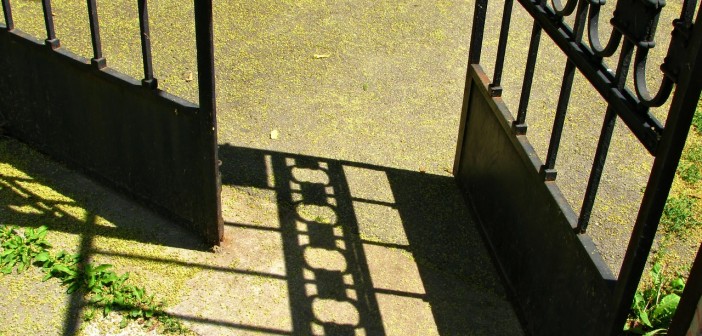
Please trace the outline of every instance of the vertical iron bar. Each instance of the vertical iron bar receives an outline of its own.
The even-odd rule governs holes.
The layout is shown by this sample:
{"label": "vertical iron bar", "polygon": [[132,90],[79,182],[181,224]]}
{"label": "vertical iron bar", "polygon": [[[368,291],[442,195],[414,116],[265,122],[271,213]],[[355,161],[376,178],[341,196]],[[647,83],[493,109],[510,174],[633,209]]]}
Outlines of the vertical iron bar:
{"label": "vertical iron bar", "polygon": [[[200,147],[202,151],[202,180],[197,184],[202,186],[202,196],[207,206],[202,210],[203,214],[198,214],[205,226],[205,235],[209,242],[218,245],[223,237],[223,220],[221,216],[221,182],[219,172],[219,166],[217,134],[214,55],[212,4],[212,0],[194,0],[195,26],[197,57],[199,103],[201,130],[208,136],[201,137],[203,142]],[[211,224],[217,224],[214,230]]]}
{"label": "vertical iron bar", "polygon": [[698,13],[690,38],[685,66],[687,70],[682,72],[671,105],[663,134],[655,156],[656,156],[637,218],[619,275],[613,298],[613,320],[610,331],[613,334],[620,334],[628,313],[651,249],[662,213],[667,199],[690,127],[702,90],[702,15]]}
{"label": "vertical iron bar", "polygon": [[507,44],[509,35],[509,30],[513,4],[513,0],[505,0],[504,7],[497,53],[493,78],[493,82],[489,85],[489,89],[491,96],[496,97],[501,96],[502,91],[501,82],[502,75]]}
{"label": "vertical iron bar", "polygon": [[533,79],[538,53],[542,28],[535,21],[533,25],[527,61],[518,110],[517,118],[513,125],[513,128],[516,134],[522,135],[526,134],[527,127],[526,122],[526,117]]}
{"label": "vertical iron bar", "polygon": [[[590,219],[607,156],[613,132],[617,118],[616,110],[610,105],[607,109],[598,144],[591,172],[585,193],[581,210],[576,229],[577,233],[585,233]],[[628,39],[624,39],[615,78],[617,88],[621,90],[625,87],[634,48],[633,42]]]}
{"label": "vertical iron bar", "polygon": [[138,0],[138,5],[140,28],[142,55],[144,71],[144,78],[142,81],[143,86],[154,89],[157,87],[157,81],[153,75],[153,71],[150,36],[149,22],[147,0]]}
{"label": "vertical iron bar", "polygon": [[52,49],[56,49],[60,47],[60,42],[56,37],[54,24],[53,19],[53,14],[50,0],[42,0],[42,6],[44,17],[45,25],[47,33],[46,45]]}
{"label": "vertical iron bar", "polygon": [[[569,102],[571,90],[576,68],[575,64],[568,58],[566,64],[558,102],[551,136],[545,164],[541,168],[541,173],[546,181],[551,181],[555,180],[557,174],[554,168],[559,147],[566,114]],[[574,28],[574,43],[580,43],[582,39],[587,11],[586,10],[588,5],[586,1],[579,2],[576,14]]]}
{"label": "vertical iron bar", "polygon": [[460,169],[460,160],[464,138],[466,122],[469,113],[471,82],[471,68],[473,64],[479,64],[481,55],[483,37],[484,33],[484,28],[486,20],[487,0],[476,0],[473,15],[473,22],[466,73],[463,100],[461,111],[461,119],[459,128],[458,141],[456,148],[456,155],[453,170],[456,175]]}
{"label": "vertical iron bar", "polygon": [[486,18],[487,6],[488,0],[477,0],[475,4],[474,14],[469,53],[469,60],[468,64],[476,64],[480,63],[482,45],[484,34],[484,29]]}
{"label": "vertical iron bar", "polygon": [[14,23],[12,14],[11,7],[9,0],[2,0],[2,5],[4,14],[4,18],[6,26],[6,29],[9,31],[14,29]]}
{"label": "vertical iron bar", "polygon": [[89,20],[91,35],[91,39],[93,50],[93,58],[91,59],[91,63],[100,70],[106,66],[106,60],[103,56],[101,42],[98,17],[96,0],[87,0],[87,6],[89,14]]}

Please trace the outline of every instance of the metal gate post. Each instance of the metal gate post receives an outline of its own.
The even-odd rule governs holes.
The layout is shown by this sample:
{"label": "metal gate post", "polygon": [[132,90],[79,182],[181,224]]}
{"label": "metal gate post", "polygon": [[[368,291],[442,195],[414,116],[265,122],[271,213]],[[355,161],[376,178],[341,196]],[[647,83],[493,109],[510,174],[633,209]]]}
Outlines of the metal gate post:
{"label": "metal gate post", "polygon": [[614,297],[614,320],[611,331],[613,335],[621,333],[621,329],[625,322],[639,282],[644,269],[673,180],[699,99],[702,87],[702,16],[698,14],[696,21],[692,27],[690,36],[685,49],[677,51],[685,56],[678,66],[686,71],[680,71],[678,85],[672,101],[664,131],[656,155],[651,174],[649,178],[636,222],[621,269]]}
{"label": "metal gate post", "polygon": [[202,122],[200,130],[208,136],[201,137],[202,145],[197,147],[204,149],[201,155],[203,162],[201,175],[203,180],[196,185],[201,186],[201,190],[196,191],[201,193],[206,205],[199,216],[204,223],[217,223],[216,229],[212,230],[214,226],[206,225],[205,239],[210,243],[218,245],[223,237],[223,220],[221,214],[221,180],[219,170],[219,164],[217,138],[215,82],[213,31],[212,0],[195,0],[194,4],[198,78],[200,113],[206,113],[208,118],[201,118]]}

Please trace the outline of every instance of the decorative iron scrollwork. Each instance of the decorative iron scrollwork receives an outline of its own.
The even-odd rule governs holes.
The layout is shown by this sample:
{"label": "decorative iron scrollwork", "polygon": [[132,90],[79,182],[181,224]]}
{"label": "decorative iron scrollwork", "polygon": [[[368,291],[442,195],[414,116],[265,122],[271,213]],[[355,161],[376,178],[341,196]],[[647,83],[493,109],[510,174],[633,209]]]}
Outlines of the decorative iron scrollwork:
{"label": "decorative iron scrollwork", "polygon": [[578,1],[579,0],[567,0],[566,4],[564,5],[563,6],[560,0],[551,0],[552,6],[556,14],[561,17],[568,16],[572,14],[577,7]]}
{"label": "decorative iron scrollwork", "polygon": [[[634,89],[641,104],[646,107],[654,107],[661,106],[669,97],[680,73],[687,62],[685,58],[687,45],[692,25],[692,17],[694,13],[694,1],[685,0],[680,18],[673,22],[672,38],[665,61],[660,67],[663,74],[659,88],[655,95],[650,92],[647,83],[647,63],[649,51],[656,46],[654,39],[661,11],[665,5],[665,0],[618,0],[611,22],[612,30],[606,45],[602,44],[599,31],[600,25],[601,9],[605,4],[606,0],[580,0],[587,2],[589,6],[588,19],[588,40],[590,48],[595,55],[603,58],[612,56],[619,48],[622,43],[622,38],[626,39],[636,46],[636,52],[634,62]],[[553,1],[554,12],[568,14],[569,6],[574,7],[575,1],[570,1],[563,7],[559,1]]]}

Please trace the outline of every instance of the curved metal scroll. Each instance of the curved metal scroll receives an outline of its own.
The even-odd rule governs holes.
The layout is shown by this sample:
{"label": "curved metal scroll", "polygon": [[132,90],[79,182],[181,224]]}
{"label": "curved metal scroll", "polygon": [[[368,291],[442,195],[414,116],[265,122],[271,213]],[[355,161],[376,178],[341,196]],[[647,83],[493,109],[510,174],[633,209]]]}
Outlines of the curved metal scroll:
{"label": "curved metal scroll", "polygon": [[562,5],[561,0],[551,0],[552,6],[554,10],[557,15],[562,17],[571,15],[577,7],[578,1],[579,0],[568,0],[565,5]]}
{"label": "curved metal scroll", "polygon": [[594,0],[590,2],[590,7],[588,17],[588,40],[593,53],[599,57],[610,57],[615,53],[619,46],[621,41],[622,35],[617,29],[613,29],[608,42],[604,48],[600,41],[599,30],[600,12],[601,6],[605,4],[605,0]]}

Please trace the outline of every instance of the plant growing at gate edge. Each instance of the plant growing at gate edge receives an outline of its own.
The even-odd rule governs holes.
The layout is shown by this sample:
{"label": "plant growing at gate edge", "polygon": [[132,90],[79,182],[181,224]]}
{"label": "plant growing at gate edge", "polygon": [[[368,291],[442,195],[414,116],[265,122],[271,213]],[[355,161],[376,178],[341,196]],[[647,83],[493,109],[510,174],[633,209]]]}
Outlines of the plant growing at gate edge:
{"label": "plant growing at gate edge", "polygon": [[680,300],[680,296],[685,287],[685,283],[682,277],[677,276],[669,280],[665,277],[662,266],[659,263],[655,264],[650,272],[652,283],[643,290],[638,290],[635,295],[630,314],[625,330],[631,333],[649,336],[666,334],[678,305]]}

